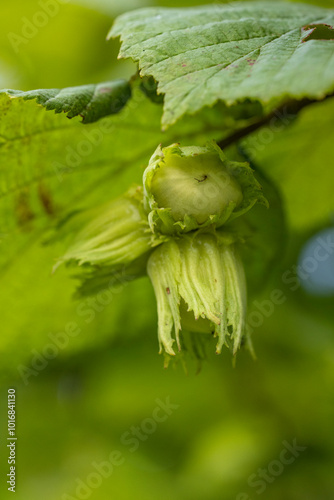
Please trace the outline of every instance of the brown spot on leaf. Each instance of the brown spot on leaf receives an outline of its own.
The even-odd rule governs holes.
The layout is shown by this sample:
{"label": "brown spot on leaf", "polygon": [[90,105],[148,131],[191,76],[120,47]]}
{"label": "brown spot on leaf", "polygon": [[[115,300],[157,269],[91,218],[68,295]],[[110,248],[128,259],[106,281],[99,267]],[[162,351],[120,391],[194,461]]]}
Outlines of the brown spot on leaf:
{"label": "brown spot on leaf", "polygon": [[251,66],[252,66],[256,63],[256,59],[248,58],[250,59],[247,59],[248,64]]}
{"label": "brown spot on leaf", "polygon": [[167,294],[169,295],[170,293],[170,289],[168,286],[166,289]]}
{"label": "brown spot on leaf", "polygon": [[31,223],[35,216],[30,206],[29,195],[27,191],[21,191],[19,194],[15,204],[15,214],[17,222],[19,226],[23,230],[28,232],[32,230],[32,225]]}
{"label": "brown spot on leaf", "polygon": [[38,196],[43,208],[47,215],[51,216],[51,217],[55,215],[56,210],[52,199],[51,194],[44,184],[40,183],[38,186]]}

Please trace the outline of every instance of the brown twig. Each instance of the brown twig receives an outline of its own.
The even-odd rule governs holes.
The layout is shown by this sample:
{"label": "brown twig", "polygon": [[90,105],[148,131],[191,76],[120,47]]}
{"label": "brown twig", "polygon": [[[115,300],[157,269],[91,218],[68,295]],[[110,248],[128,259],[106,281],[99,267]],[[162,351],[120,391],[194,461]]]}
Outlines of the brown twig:
{"label": "brown twig", "polygon": [[[230,136],[226,137],[217,143],[220,148],[223,149],[235,143],[264,126],[270,124],[274,120],[280,121],[285,125],[289,125],[296,117],[301,110],[311,104],[322,102],[329,98],[334,97],[334,93],[326,96],[322,99],[318,100],[314,99],[303,99],[299,101],[290,101],[283,104],[269,114],[258,121],[247,126],[232,133]],[[281,117],[285,117],[284,121]]]}

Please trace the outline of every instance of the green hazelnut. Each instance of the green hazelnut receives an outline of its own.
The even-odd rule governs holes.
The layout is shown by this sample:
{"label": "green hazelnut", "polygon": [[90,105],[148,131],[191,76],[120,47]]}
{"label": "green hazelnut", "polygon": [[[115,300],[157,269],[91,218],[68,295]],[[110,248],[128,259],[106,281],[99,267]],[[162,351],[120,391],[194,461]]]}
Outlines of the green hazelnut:
{"label": "green hazelnut", "polygon": [[204,147],[198,147],[194,146],[182,147],[176,144],[163,148],[159,146],[151,158],[149,164],[144,173],[143,181],[144,187],[144,206],[147,212],[151,231],[169,234],[184,233],[208,226],[220,227],[228,221],[246,212],[258,201],[264,202],[261,190],[248,164],[228,161],[218,146],[213,142]]}

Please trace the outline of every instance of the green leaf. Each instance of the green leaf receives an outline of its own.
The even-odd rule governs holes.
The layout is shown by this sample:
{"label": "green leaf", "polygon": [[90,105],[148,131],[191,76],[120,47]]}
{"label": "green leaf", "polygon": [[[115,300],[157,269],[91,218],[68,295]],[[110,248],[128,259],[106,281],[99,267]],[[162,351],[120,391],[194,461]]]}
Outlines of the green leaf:
{"label": "green leaf", "polygon": [[334,66],[331,62],[334,56],[334,42],[329,39],[305,39],[315,24],[334,26],[334,11],[303,4],[253,2],[237,3],[226,5],[208,5],[200,7],[183,9],[147,8],[124,14],[118,18],[110,32],[109,37],[121,36],[122,45],[120,57],[130,57],[139,63],[142,75],[153,76],[158,83],[158,91],[165,94],[163,124],[168,127],[186,113],[194,114],[204,106],[211,106],[220,99],[228,106],[233,106],[248,99],[257,100],[267,109],[287,99],[322,98],[334,90]]}
{"label": "green leaf", "polygon": [[258,164],[253,163],[245,152],[237,151],[234,147],[227,150],[227,156],[233,158],[238,161],[245,160],[250,161],[251,168],[254,169],[254,175],[262,187],[269,204],[269,208],[260,204],[255,205],[251,210],[226,225],[226,230],[233,234],[242,241],[239,248],[246,275],[249,300],[260,293],[263,289],[272,279],[276,272],[279,265],[287,243],[287,231],[284,208],[280,194],[277,190],[275,184],[269,180],[262,170],[259,169]]}
{"label": "green leaf", "polygon": [[131,96],[131,89],[129,83],[125,80],[118,80],[97,84],[86,85],[75,87],[70,87],[63,89],[43,89],[24,92],[15,90],[9,90],[5,91],[11,96],[22,97],[27,100],[32,99],[36,99],[37,103],[42,105],[48,110],[53,110],[57,113],[65,112],[68,118],[72,118],[79,115],[83,118],[83,123],[92,123],[105,116],[118,113],[124,106]]}
{"label": "green leaf", "polygon": [[[277,120],[246,138],[242,144],[248,156],[252,159],[277,187],[281,193],[286,211],[288,225],[295,231],[306,231],[318,227],[331,224],[334,212],[334,199],[333,195],[334,177],[334,170],[332,166],[334,135],[334,97],[321,103],[317,103],[304,109],[294,121],[287,128]],[[283,120],[288,120],[290,116],[283,116]]]}

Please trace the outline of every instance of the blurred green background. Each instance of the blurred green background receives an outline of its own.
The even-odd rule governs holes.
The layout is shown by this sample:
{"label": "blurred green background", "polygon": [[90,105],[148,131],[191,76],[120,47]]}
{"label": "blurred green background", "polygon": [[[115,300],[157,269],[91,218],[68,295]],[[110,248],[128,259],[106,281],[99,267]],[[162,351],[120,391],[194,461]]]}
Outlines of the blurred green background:
{"label": "blurred green background", "polygon": [[[229,351],[215,357],[213,344],[199,374],[190,362],[188,376],[180,366],[163,370],[163,358],[157,354],[156,303],[150,283],[146,278],[127,284],[122,293],[115,293],[111,303],[91,313],[91,321],[78,313],[78,303],[71,300],[76,284],[65,268],[51,276],[52,265],[62,251],[61,245],[43,246],[43,232],[33,233],[1,271],[1,354],[0,431],[1,476],[0,497],[7,498],[6,475],[8,471],[6,443],[7,429],[6,408],[8,387],[15,387],[17,400],[17,500],[82,498],[105,499],[245,500],[259,498],[297,500],[327,500],[334,497],[333,461],[334,369],[333,281],[324,288],[322,275],[330,276],[334,268],[333,255],[296,289],[295,282],[284,279],[288,270],[290,279],[308,240],[333,226],[333,206],[327,195],[334,186],[331,162],[334,136],[333,102],[311,106],[289,129],[278,133],[258,155],[258,164],[277,185],[282,197],[287,223],[280,261],[273,263],[271,279],[256,300],[261,304],[269,300],[273,290],[280,289],[285,299],[252,332],[257,361],[243,350],[233,368]],[[122,12],[144,6],[174,6],[204,4],[196,1],[86,0],[56,3],[59,8],[38,31],[15,48],[8,33],[20,34],[41,9],[41,2],[12,0],[1,5],[0,30],[0,87],[24,90],[77,85],[131,76],[137,68],[128,61],[116,61],[119,45],[117,40],[106,43],[105,38],[114,18]],[[22,379],[22,366],[31,369],[36,359],[50,343],[50,336],[59,334],[73,321],[81,331],[42,366]],[[105,196],[112,196],[123,191],[136,174],[139,179],[142,171],[135,165],[113,177],[111,185],[105,185]],[[119,450],[122,460],[107,477],[96,479],[96,463],[105,462],[114,450]],[[174,405],[166,419],[153,425],[151,419],[157,408],[157,399],[164,402],[167,398]],[[280,458],[287,442],[303,447],[290,462],[282,465]],[[143,427],[134,452],[123,433],[134,433],[133,427]],[[333,8],[334,1],[316,3]],[[259,310],[253,301],[249,311]],[[2,248],[12,243],[4,238]],[[314,188],[318,195],[312,199]]]}

